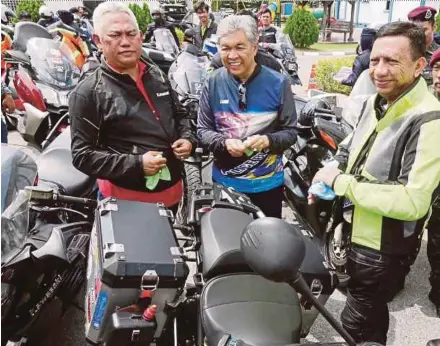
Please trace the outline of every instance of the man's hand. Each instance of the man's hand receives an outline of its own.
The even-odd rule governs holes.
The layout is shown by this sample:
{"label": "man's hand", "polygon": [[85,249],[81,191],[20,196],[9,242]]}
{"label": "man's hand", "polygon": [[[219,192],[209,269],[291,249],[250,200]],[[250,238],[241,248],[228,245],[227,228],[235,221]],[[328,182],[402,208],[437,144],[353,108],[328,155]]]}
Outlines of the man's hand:
{"label": "man's hand", "polygon": [[155,174],[161,169],[167,166],[166,165],[167,160],[160,155],[163,153],[154,151],[149,151],[142,156],[142,159],[143,169],[146,176],[151,176]]}
{"label": "man's hand", "polygon": [[337,168],[333,167],[322,167],[316,174],[313,179],[312,184],[314,184],[320,181],[331,187],[332,187],[336,177],[342,173],[342,171]]}
{"label": "man's hand", "polygon": [[185,159],[189,157],[191,153],[192,149],[192,145],[190,141],[186,139],[178,139],[178,140],[174,142],[172,146],[175,156],[180,159]]}
{"label": "man's hand", "polygon": [[268,148],[270,144],[269,139],[266,135],[256,135],[248,137],[244,144],[247,148],[252,149],[259,151]]}
{"label": "man's hand", "polygon": [[225,142],[226,148],[231,156],[236,157],[242,157],[246,148],[244,144],[241,140],[237,139],[227,139]]}
{"label": "man's hand", "polygon": [[2,102],[3,107],[5,108],[8,113],[10,113],[14,112],[16,107],[15,108],[15,103],[13,99],[12,94],[6,94]]}

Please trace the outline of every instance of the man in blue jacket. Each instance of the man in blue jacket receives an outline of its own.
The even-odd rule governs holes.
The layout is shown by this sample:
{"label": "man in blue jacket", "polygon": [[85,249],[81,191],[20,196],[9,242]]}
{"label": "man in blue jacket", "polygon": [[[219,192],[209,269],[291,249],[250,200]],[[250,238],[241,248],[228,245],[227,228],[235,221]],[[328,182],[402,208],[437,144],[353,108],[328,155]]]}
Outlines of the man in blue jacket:
{"label": "man in blue jacket", "polygon": [[222,20],[217,30],[223,67],[213,72],[205,85],[201,96],[198,120],[198,134],[202,144],[214,153],[215,160],[212,173],[213,181],[247,194],[256,205],[268,216],[281,218],[282,202],[283,170],[282,153],[296,141],[295,129],[297,118],[291,85],[287,78],[279,73],[256,63],[255,58],[258,48],[258,32],[256,22],[249,16],[240,16],[232,15]]}

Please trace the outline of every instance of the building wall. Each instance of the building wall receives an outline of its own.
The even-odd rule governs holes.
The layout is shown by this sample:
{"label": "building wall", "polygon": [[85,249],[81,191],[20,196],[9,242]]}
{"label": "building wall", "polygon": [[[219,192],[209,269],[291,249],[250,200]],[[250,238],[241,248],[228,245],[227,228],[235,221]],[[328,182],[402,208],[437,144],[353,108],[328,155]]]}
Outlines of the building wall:
{"label": "building wall", "polygon": [[[390,10],[387,10],[387,1],[377,1],[371,0],[367,1],[363,0],[355,4],[355,23],[367,25],[374,22],[379,23],[386,23],[390,21],[407,21],[407,13],[421,4],[421,0],[410,0],[404,1],[394,0],[391,5],[388,1]],[[342,0],[339,7],[339,19],[350,21],[351,6],[348,1]],[[438,10],[440,9],[440,2],[437,0],[426,0],[424,5],[430,6]],[[333,5],[338,8],[337,2]],[[359,9],[356,7],[360,6]]]}

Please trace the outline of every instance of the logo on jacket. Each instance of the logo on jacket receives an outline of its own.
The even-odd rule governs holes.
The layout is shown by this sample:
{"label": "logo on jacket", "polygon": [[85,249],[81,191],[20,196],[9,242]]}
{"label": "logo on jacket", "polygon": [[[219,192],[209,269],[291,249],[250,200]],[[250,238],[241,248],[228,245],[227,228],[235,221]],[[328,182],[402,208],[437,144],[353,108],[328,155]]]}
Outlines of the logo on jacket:
{"label": "logo on jacket", "polygon": [[220,104],[229,104],[229,100],[227,99],[223,99],[225,100],[220,100]]}
{"label": "logo on jacket", "polygon": [[170,95],[171,94],[167,91],[162,93],[157,93],[157,97],[161,97]]}

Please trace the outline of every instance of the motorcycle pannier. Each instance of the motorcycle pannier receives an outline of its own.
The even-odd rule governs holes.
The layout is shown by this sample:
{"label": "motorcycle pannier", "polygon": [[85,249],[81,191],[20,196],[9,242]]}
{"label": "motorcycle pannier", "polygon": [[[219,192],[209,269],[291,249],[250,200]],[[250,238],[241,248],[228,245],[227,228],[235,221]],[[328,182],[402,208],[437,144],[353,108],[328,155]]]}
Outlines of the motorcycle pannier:
{"label": "motorcycle pannier", "polygon": [[[167,312],[172,304],[176,303],[183,289],[189,270],[182,258],[171,222],[172,216],[171,212],[161,205],[141,202],[125,201],[109,198],[100,202],[96,212],[89,250],[87,273],[86,302],[86,338],[89,343],[108,346],[139,345],[148,345],[160,338],[167,323]],[[143,318],[143,314],[150,306],[149,312],[153,311],[152,305],[156,305],[157,311]]]}

